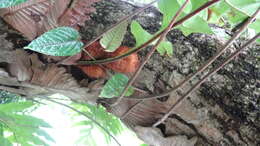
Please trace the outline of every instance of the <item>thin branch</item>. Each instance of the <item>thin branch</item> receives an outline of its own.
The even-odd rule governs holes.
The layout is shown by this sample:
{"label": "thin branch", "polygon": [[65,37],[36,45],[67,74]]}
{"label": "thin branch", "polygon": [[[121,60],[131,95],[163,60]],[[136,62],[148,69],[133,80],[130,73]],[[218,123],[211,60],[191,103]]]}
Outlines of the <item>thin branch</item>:
{"label": "thin branch", "polygon": [[43,97],[38,97],[38,98],[47,100],[54,103],[61,105],[74,111],[80,114],[81,115],[82,115],[87,118],[93,122],[106,132],[111,138],[112,136],[112,140],[113,138],[115,142],[120,146],[121,146],[121,145],[117,139],[104,127],[97,121],[93,118],[86,114],[70,106],[63,103],[59,102],[56,101],[46,97],[42,98]]}
{"label": "thin branch", "polygon": [[[101,64],[110,63],[118,60],[128,56],[139,51],[143,48],[147,46],[151,43],[153,42],[160,37],[167,28],[165,28],[165,29],[161,31],[154,36],[149,40],[143,44],[131,50],[126,53],[119,56],[113,57],[114,58],[109,58],[101,60],[89,61],[80,61],[75,65],[86,65]],[[183,23],[183,22],[196,15],[203,10],[211,6],[220,1],[221,0],[213,0],[211,1],[206,3],[194,11],[190,13],[181,19],[176,22],[172,27],[175,27]]]}
{"label": "thin branch", "polygon": [[224,52],[228,49],[230,45],[234,42],[236,38],[238,38],[241,34],[247,27],[255,18],[259,12],[259,8],[252,17],[245,23],[244,24],[233,36],[231,39],[226,42],[224,46],[216,55],[211,58],[202,66],[198,69],[198,71],[193,74],[189,75],[188,77],[175,87],[174,88],[167,91],[163,93],[155,95],[150,95],[143,97],[126,97],[132,99],[148,100],[146,99],[158,98],[162,97],[167,96],[178,89],[184,85],[197,75],[203,71],[210,65]]}
{"label": "thin branch", "polygon": [[139,101],[128,109],[125,113],[123,113],[120,117],[121,120],[125,119],[132,110],[144,101],[142,100]]}
{"label": "thin branch", "polygon": [[115,103],[110,106],[115,106],[120,103],[120,102],[123,98],[125,94],[136,79],[137,77],[140,73],[144,66],[148,61],[155,51],[160,44],[165,38],[168,33],[171,29],[174,24],[179,16],[190,0],[186,0],[179,10],[177,11],[175,15],[172,19],[170,23],[167,27],[165,31],[162,34],[159,39],[149,52],[142,63],[141,64],[137,70],[128,82],[123,91],[122,91],[120,95],[117,99]]}
{"label": "thin branch", "polygon": [[246,48],[253,43],[256,39],[260,37],[260,33],[259,32],[256,36],[251,39],[246,43],[239,49],[226,59],[225,60],[224,62],[215,68],[206,75],[191,88],[187,93],[177,100],[167,113],[159,120],[152,126],[155,127],[162,123],[164,121],[173,113],[177,105],[178,105],[184,100],[193,92],[200,87],[201,84],[205,82],[208,78],[214,74],[222,68],[236,57]]}

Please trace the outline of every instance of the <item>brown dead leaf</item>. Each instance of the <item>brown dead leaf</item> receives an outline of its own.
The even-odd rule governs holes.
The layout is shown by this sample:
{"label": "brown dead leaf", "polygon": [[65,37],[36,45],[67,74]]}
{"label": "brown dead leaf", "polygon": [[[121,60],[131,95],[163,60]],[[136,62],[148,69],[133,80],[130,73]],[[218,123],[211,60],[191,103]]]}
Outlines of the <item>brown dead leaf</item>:
{"label": "brown dead leaf", "polygon": [[123,119],[122,119],[127,125],[132,127],[133,126],[139,125],[142,126],[150,126],[160,118],[163,114],[163,113],[167,112],[170,107],[167,103],[165,103],[161,102],[156,99],[148,100],[142,102],[138,104],[137,105],[138,100],[130,100],[125,98],[116,106],[111,109],[111,113],[115,114],[116,116],[120,117],[123,115],[130,109],[134,106],[134,107],[128,115]]}
{"label": "brown dead leaf", "polygon": [[85,21],[90,19],[90,13],[94,12],[96,8],[92,7],[92,4],[100,0],[74,0],[70,8],[68,8],[61,18],[59,20],[59,25],[62,26],[69,26],[74,28],[77,29],[81,26],[84,26],[85,22]]}
{"label": "brown dead leaf", "polygon": [[198,138],[194,137],[190,139],[189,140],[186,136],[180,135],[167,137],[163,137],[162,133],[161,132],[158,128],[146,127],[136,126],[134,129],[138,137],[143,140],[146,144],[156,146],[194,146],[197,141],[197,139]]}
{"label": "brown dead leaf", "polygon": [[29,54],[22,50],[17,50],[13,52],[13,60],[15,60],[14,62],[9,64],[8,66],[8,70],[11,76],[16,77],[18,81],[29,81],[31,78],[32,77],[31,62],[29,58]]}
{"label": "brown dead leaf", "polygon": [[[59,26],[68,26],[78,28],[78,26],[83,26],[85,21],[90,19],[90,13],[96,10],[90,5],[99,0],[42,0],[29,0],[16,6],[5,8],[0,9],[0,16],[9,24],[21,33],[30,40],[32,40],[43,33],[51,29],[55,28]],[[67,6],[72,2],[72,4],[70,8]]]}
{"label": "brown dead leaf", "polygon": [[25,34],[23,35],[31,40],[35,38],[39,33],[39,29],[41,28],[41,24],[43,23],[44,17],[49,10],[52,4],[50,0],[28,0],[27,2],[20,4],[19,5],[1,9],[0,10],[1,17],[8,23],[23,34]]}

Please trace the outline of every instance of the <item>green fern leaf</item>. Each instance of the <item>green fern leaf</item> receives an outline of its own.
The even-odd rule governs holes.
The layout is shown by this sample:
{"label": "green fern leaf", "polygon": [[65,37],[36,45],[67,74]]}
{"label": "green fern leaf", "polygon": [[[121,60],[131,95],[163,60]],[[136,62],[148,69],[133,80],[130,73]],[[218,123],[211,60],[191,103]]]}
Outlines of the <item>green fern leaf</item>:
{"label": "green fern leaf", "polygon": [[17,5],[26,1],[28,0],[0,0],[0,8],[4,8],[12,6]]}

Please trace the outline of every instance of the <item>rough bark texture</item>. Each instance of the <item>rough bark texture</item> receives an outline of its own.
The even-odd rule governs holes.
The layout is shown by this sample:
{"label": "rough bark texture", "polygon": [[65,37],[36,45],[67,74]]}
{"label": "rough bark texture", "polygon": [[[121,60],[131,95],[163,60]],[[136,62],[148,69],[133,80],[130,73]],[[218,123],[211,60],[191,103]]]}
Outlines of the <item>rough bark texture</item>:
{"label": "rough bark texture", "polygon": [[[260,81],[259,57],[259,45],[255,44],[249,48],[237,58],[214,75],[186,100],[180,104],[172,116],[159,126],[160,130],[159,132],[154,129],[148,129],[136,128],[136,126],[150,127],[159,118],[168,111],[169,107],[209,70],[198,76],[176,93],[164,98],[158,99],[148,100],[138,105],[125,117],[120,117],[130,108],[138,102],[134,100],[125,99],[117,106],[113,108],[107,107],[110,111],[120,118],[130,127],[137,132],[138,136],[151,145],[177,145],[177,141],[189,145],[193,145],[195,140],[196,145],[221,145],[225,146],[234,145],[246,145],[255,146],[260,145],[260,100],[259,95]],[[172,30],[167,37],[173,44],[174,48],[174,55],[170,57],[161,56],[157,53],[154,54],[140,75],[135,85],[151,93],[160,93],[176,85],[184,79],[190,74],[194,72],[219,50],[223,43],[223,41],[220,37],[213,35],[193,34],[187,37],[183,35],[177,30]],[[84,39],[90,40],[123,17],[132,12],[136,7],[130,4],[116,0],[106,0],[96,4],[97,12],[92,15],[92,20],[86,23],[87,26],[81,29],[82,34]],[[1,52],[8,54],[15,47],[20,47],[27,43],[22,37],[7,29],[5,24],[0,20],[0,46]],[[152,8],[139,15],[135,19],[139,21],[145,29],[152,33],[156,32],[160,26],[161,14],[154,8]],[[1,85],[10,89],[14,86],[21,86],[21,82],[12,83],[12,78],[0,78]],[[222,62],[230,53],[234,51],[234,47],[229,47],[231,48],[208,69],[210,69]],[[93,101],[94,93],[91,95],[88,89],[88,93],[84,93],[85,97],[79,96],[78,101]],[[130,33],[127,33],[124,44],[130,46],[134,46],[134,40]],[[0,67],[6,69],[6,64],[1,62],[9,62],[0,55]],[[142,56],[145,56],[149,50],[149,47],[138,53]],[[82,79],[75,76],[75,74],[79,75],[77,71],[71,73],[77,80]],[[43,88],[35,88],[33,95],[40,94],[36,91]],[[44,88],[46,93],[51,91],[52,93],[56,91]],[[242,44],[244,40],[240,39],[235,43]],[[213,28],[223,32],[225,30],[215,27]],[[0,75],[4,76],[4,70],[0,70]],[[30,92],[23,87],[21,91]],[[19,90],[15,87],[15,91]]]}

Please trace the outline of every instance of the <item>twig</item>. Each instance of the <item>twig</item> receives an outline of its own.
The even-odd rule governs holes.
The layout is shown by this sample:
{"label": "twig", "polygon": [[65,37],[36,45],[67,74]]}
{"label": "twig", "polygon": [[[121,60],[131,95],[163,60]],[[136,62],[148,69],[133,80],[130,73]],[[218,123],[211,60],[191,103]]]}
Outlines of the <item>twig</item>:
{"label": "twig", "polygon": [[259,37],[260,37],[260,33],[259,32],[256,36],[251,39],[246,43],[239,49],[226,59],[225,60],[224,62],[211,71],[206,75],[199,81],[184,95],[175,102],[175,103],[165,115],[152,126],[155,127],[157,126],[167,119],[174,111],[176,106],[178,105],[184,100],[193,92],[200,87],[201,84],[205,82],[208,78],[218,71],[231,61],[237,56],[246,48],[251,44]]}
{"label": "twig", "polygon": [[[131,50],[126,53],[119,56],[113,57],[114,58],[109,58],[101,60],[89,61],[80,61],[76,64],[79,65],[88,65],[99,64],[103,64],[113,62],[128,56],[139,51],[143,48],[147,46],[151,43],[153,42],[160,37],[167,28],[165,28],[165,29],[161,31],[154,36],[149,40],[143,44]],[[181,24],[185,21],[194,16],[203,10],[207,8],[220,1],[221,0],[213,0],[211,1],[206,3],[194,11],[190,13],[181,19],[176,22],[172,27],[173,27],[177,26]]]}
{"label": "twig", "polygon": [[136,107],[143,102],[143,100],[139,100],[137,103],[132,106],[124,113],[120,116],[121,121],[122,120],[125,119],[132,110]]}
{"label": "twig", "polygon": [[124,89],[121,93],[119,97],[117,99],[115,103],[110,106],[116,106],[123,98],[128,89],[133,83],[136,79],[137,77],[140,73],[145,64],[146,64],[157,48],[160,44],[165,38],[168,33],[171,29],[175,22],[179,16],[190,0],[186,0],[179,10],[177,12],[173,18],[172,19],[170,23],[167,27],[165,31],[162,34],[159,39],[149,52],[142,63],[141,64],[137,70],[128,82]]}
{"label": "twig", "polygon": [[126,97],[132,99],[148,100],[146,99],[158,98],[162,97],[167,96],[178,89],[184,85],[188,82],[198,74],[205,70],[208,66],[212,64],[221,54],[227,50],[229,46],[233,43],[235,39],[239,37],[240,35],[254,19],[257,15],[259,12],[259,8],[256,13],[245,23],[244,24],[233,36],[230,40],[228,40],[222,49],[214,56],[207,61],[206,64],[205,64],[198,69],[198,71],[193,74],[192,74],[189,76],[179,84],[175,87],[174,88],[167,91],[163,93],[155,95],[149,95],[145,97]]}
{"label": "twig", "polygon": [[44,98],[38,97],[39,98],[47,100],[57,104],[61,105],[70,109],[80,114],[81,115],[85,116],[87,118],[93,122],[106,132],[111,138],[112,136],[112,140],[113,138],[115,142],[120,146],[121,146],[121,145],[117,139],[104,127],[98,122],[93,118],[86,114],[70,106],[60,102],[58,102],[49,98],[45,97]]}

